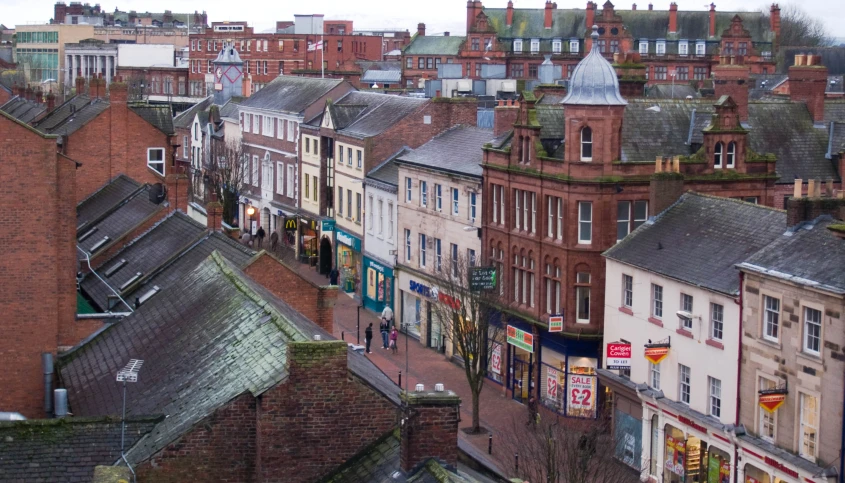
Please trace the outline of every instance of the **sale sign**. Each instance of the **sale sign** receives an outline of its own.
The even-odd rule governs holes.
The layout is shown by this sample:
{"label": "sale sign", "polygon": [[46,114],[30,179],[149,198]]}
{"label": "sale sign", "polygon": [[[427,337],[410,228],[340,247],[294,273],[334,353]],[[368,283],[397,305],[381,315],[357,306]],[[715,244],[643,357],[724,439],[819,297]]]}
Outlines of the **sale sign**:
{"label": "sale sign", "polygon": [[552,315],[549,319],[549,332],[562,332],[563,328],[563,315]]}
{"label": "sale sign", "polygon": [[654,364],[658,364],[667,357],[669,351],[669,347],[647,347],[644,354],[646,359]]}
{"label": "sale sign", "polygon": [[570,374],[568,380],[568,405],[571,410],[592,410],[595,406],[595,384],[596,386],[595,376],[576,374]]}
{"label": "sale sign", "polygon": [[675,474],[683,478],[685,473],[685,457],[686,443],[684,440],[676,439],[668,435],[666,437],[666,452],[667,454],[665,464],[666,469]]}
{"label": "sale sign", "polygon": [[547,389],[547,398],[553,400],[557,401],[558,389],[558,372],[554,369],[548,367],[547,374],[547,379],[546,383]]}
{"label": "sale sign", "polygon": [[779,394],[760,394],[758,400],[759,406],[770,413],[772,413],[778,409],[785,402],[786,394],[781,393]]}
{"label": "sale sign", "polygon": [[502,347],[499,343],[494,343],[491,358],[491,369],[493,373],[501,375],[501,369],[502,357],[501,353],[502,351]]}
{"label": "sale sign", "polygon": [[526,332],[508,324],[507,329],[507,342],[528,352],[533,354],[533,334]]}
{"label": "sale sign", "polygon": [[611,370],[622,369],[629,369],[631,366],[631,358],[632,350],[630,344],[616,343],[608,343],[606,349],[606,367]]}

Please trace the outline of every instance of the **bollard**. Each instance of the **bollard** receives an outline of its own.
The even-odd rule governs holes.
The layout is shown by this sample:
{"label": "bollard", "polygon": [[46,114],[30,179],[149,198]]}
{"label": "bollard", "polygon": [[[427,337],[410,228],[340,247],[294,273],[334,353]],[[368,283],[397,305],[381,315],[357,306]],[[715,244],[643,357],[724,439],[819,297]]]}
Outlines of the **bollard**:
{"label": "bollard", "polygon": [[488,454],[492,455],[492,445],[493,437],[492,433],[489,434],[488,445]]}
{"label": "bollard", "polygon": [[345,334],[342,330],[341,336],[342,334],[342,340],[346,341],[345,340]]}
{"label": "bollard", "polygon": [[400,369],[399,373],[398,382],[399,387],[401,388],[402,386],[402,372]]}
{"label": "bollard", "polygon": [[515,453],[515,471],[518,475],[519,468],[518,461],[519,463],[518,457],[518,453],[519,452]]}

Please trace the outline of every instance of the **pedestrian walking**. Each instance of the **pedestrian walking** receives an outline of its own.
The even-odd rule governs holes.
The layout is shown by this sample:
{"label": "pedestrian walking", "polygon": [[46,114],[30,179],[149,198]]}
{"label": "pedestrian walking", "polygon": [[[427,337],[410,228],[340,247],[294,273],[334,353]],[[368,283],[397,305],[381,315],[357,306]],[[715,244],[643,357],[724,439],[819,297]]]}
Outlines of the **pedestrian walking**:
{"label": "pedestrian walking", "polygon": [[330,285],[337,286],[338,282],[339,273],[336,267],[333,267],[329,274],[330,281]]}
{"label": "pedestrian walking", "polygon": [[241,241],[244,245],[248,246],[252,246],[252,239],[251,235],[247,232],[243,232],[241,236]]}
{"label": "pedestrian walking", "polygon": [[278,246],[279,237],[278,232],[274,231],[270,236],[269,241],[270,239],[271,247],[271,251],[275,252]]}
{"label": "pedestrian walking", "polygon": [[382,316],[380,324],[380,331],[382,339],[383,345],[383,349],[387,350],[389,348],[388,343],[389,331],[389,327],[388,322]]}
{"label": "pedestrian walking", "polygon": [[390,334],[390,346],[394,355],[398,352],[398,332],[395,326],[394,326]]}
{"label": "pedestrian walking", "polygon": [[256,234],[258,240],[257,241],[257,247],[260,248],[263,246],[263,240],[266,234],[263,228],[264,227],[259,226],[259,227]]}
{"label": "pedestrian walking", "polygon": [[373,325],[371,322],[368,327],[367,327],[365,331],[366,351],[367,353],[371,353],[371,343],[373,336]]}

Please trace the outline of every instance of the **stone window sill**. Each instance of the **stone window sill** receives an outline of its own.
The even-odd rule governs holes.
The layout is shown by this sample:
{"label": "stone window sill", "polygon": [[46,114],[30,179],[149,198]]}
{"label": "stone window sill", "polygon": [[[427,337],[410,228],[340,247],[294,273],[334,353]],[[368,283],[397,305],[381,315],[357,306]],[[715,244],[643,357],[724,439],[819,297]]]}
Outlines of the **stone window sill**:
{"label": "stone window sill", "polygon": [[704,342],[709,346],[714,347],[721,350],[724,350],[724,344],[720,342],[712,339],[708,339]]}
{"label": "stone window sill", "polygon": [[618,310],[623,313],[625,313],[632,316],[635,314],[633,312],[630,308],[626,307],[622,306],[624,307],[619,307]]}
{"label": "stone window sill", "polygon": [[663,323],[661,320],[654,317],[649,317],[648,320],[651,323],[656,325],[660,327],[663,327]]}
{"label": "stone window sill", "polygon": [[692,339],[694,338],[693,334],[687,330],[679,328],[680,329],[676,329],[676,333],[685,337]]}

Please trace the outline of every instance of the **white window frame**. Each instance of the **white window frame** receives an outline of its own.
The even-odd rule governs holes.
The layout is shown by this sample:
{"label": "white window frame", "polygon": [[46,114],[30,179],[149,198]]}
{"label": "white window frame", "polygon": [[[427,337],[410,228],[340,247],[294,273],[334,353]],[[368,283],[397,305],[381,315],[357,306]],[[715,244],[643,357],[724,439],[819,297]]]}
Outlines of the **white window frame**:
{"label": "white window frame", "polygon": [[435,271],[439,273],[442,271],[442,240],[439,238],[434,238],[435,260]]}
{"label": "white window frame", "polygon": [[[576,273],[576,283],[580,285],[575,285],[576,299],[576,324],[589,324],[591,313],[592,293],[591,288],[591,274],[584,272]],[[587,319],[580,317],[583,299],[580,295],[581,291],[586,289],[589,296],[587,303]],[[581,277],[582,273],[587,276],[587,282],[582,282]]]}
{"label": "white window frame", "polygon": [[[680,293],[680,309],[687,312],[691,314],[693,313],[693,307],[694,301],[693,296],[685,293]],[[693,328],[693,323],[691,318],[680,318],[679,316],[680,328],[686,330],[691,331]]]}
{"label": "white window frame", "polygon": [[371,193],[367,198],[367,229],[370,234],[373,234],[374,224],[374,197]]}
{"label": "white window frame", "polygon": [[521,194],[519,189],[514,189],[515,209],[515,224],[514,228],[520,231],[521,227],[520,217],[521,213],[520,206],[520,202]]}
{"label": "white window frame", "polygon": [[411,201],[412,203],[412,180],[410,177],[406,177],[406,202],[410,203]]}
{"label": "white window frame", "polygon": [[[822,333],[824,312],[816,308],[807,306],[802,306],[803,310],[802,316],[803,320],[802,327],[802,350],[806,353],[817,357],[821,357],[821,352],[823,345]],[[818,314],[818,321],[811,321],[808,316],[811,311]],[[810,329],[815,327],[816,334],[811,333]],[[815,341],[816,349],[812,348],[812,341]]]}
{"label": "white window frame", "polygon": [[531,191],[531,233],[536,235],[536,193]]}
{"label": "white window frame", "polygon": [[639,45],[638,49],[640,54],[644,54],[647,55],[648,53],[648,48],[649,44],[647,40],[643,41],[642,39],[640,42],[639,40]]}
{"label": "white window frame", "polygon": [[492,213],[492,219],[493,223],[498,224],[498,205],[499,207],[498,199],[499,185],[492,185],[492,204],[491,202],[493,208]]}
{"label": "white window frame", "polygon": [[556,54],[560,54],[562,51],[562,41],[559,39],[554,39],[552,42],[552,52]]}
{"label": "white window frame", "polygon": [[577,39],[570,39],[569,46],[569,52],[572,53],[576,53],[576,54],[580,52],[580,41]]}
{"label": "white window frame", "polygon": [[394,205],[392,200],[388,200],[387,204],[388,208],[387,210],[388,220],[388,230],[387,235],[388,243],[392,243],[393,237],[393,230],[394,224],[393,219]]}
{"label": "white window frame", "polygon": [[252,164],[251,171],[250,184],[257,187],[260,181],[259,172],[259,159],[258,155],[252,155]]}
{"label": "white window frame", "polygon": [[[819,439],[819,421],[820,413],[818,396],[804,392],[798,390],[798,410],[799,427],[798,438],[799,438],[798,451],[800,456],[811,461],[815,461],[818,453]],[[807,418],[804,413],[809,411],[807,401],[812,401],[814,406],[813,414],[814,418]],[[808,429],[814,433],[813,441],[807,441],[805,438]]]}
{"label": "white window frame", "polygon": [[452,191],[451,195],[452,215],[455,216],[459,216],[459,202],[460,194],[458,188],[452,188],[451,191]]}
{"label": "white window frame", "polygon": [[379,197],[378,200],[378,228],[377,233],[379,237],[383,237],[384,231],[384,200]]}
{"label": "white window frame", "polygon": [[679,363],[678,375],[678,401],[684,404],[690,405],[691,395],[691,367]]}
{"label": "white window frame", "polygon": [[703,41],[698,41],[700,42],[696,42],[695,49],[695,55],[700,56],[706,55],[706,43]]}
{"label": "white window frame", "polygon": [[632,308],[633,300],[633,278],[631,275],[623,274],[622,277],[622,302],[621,306],[628,308]]}
{"label": "white window frame", "polygon": [[736,142],[731,141],[726,145],[726,150],[725,157],[726,155],[725,164],[725,168],[735,168],[736,150]]}
{"label": "white window frame", "polygon": [[530,44],[530,52],[533,53],[538,53],[539,51],[540,42],[539,39],[531,39]]}
{"label": "white window frame", "polygon": [[681,56],[688,56],[689,52],[689,42],[686,40],[681,40],[678,44],[678,54]]}
{"label": "white window frame", "polygon": [[665,40],[658,40],[656,43],[656,50],[655,48],[656,55],[662,56],[665,55],[666,51],[666,44]]}
{"label": "white window frame", "polygon": [[469,219],[472,223],[477,219],[477,193],[473,192],[470,192],[469,195],[470,208],[469,209]]}
{"label": "white window frame", "polygon": [[[757,420],[757,433],[761,439],[770,442],[774,442],[777,434],[777,410],[770,412],[758,405],[759,414]],[[762,376],[758,376],[758,395],[761,390],[772,389],[778,386],[778,381]]]}
{"label": "white window frame", "polygon": [[275,118],[268,116],[264,116],[263,127],[263,135],[267,137],[274,137],[273,126],[273,122]]}
{"label": "white window frame", "polygon": [[[593,159],[593,136],[592,129],[588,126],[583,126],[580,131],[580,149],[579,153],[580,157],[580,161],[585,162],[591,162]],[[590,156],[584,156],[584,151],[586,146],[589,146],[590,150]],[[585,134],[589,129],[589,140],[585,140]]]}
{"label": "white window frame", "polygon": [[529,214],[528,190],[522,190],[523,198],[523,225],[522,229],[528,232],[529,224]]}
{"label": "white window frame", "polygon": [[[579,222],[578,231],[578,244],[592,244],[592,223],[593,219],[592,204],[591,202],[583,201],[578,201],[578,218]],[[589,208],[587,213],[588,217],[585,219],[585,213],[583,209],[585,206]]]}
{"label": "white window frame", "polygon": [[295,198],[295,182],[296,178],[295,169],[295,164],[291,163],[287,165],[287,196],[290,198]]}
{"label": "white window frame", "polygon": [[426,208],[428,200],[427,185],[427,181],[421,180],[419,185],[420,193],[420,206]]}
{"label": "white window frame", "polygon": [[[631,223],[630,222],[632,214],[632,205],[631,201],[621,200],[617,202],[617,219],[616,223],[617,233],[617,243],[626,237],[630,232]],[[624,227],[624,235],[620,236],[620,227]],[[623,204],[628,207],[623,210],[621,208]]]}
{"label": "white window frame", "polygon": [[412,256],[411,233],[410,229],[405,229],[406,262],[410,263]]}
{"label": "white window frame", "polygon": [[708,414],[718,419],[721,417],[722,399],[722,389],[721,380],[708,375]]}
{"label": "white window frame", "polygon": [[506,223],[505,214],[505,200],[504,185],[499,186],[500,191],[499,196],[500,194],[500,207],[501,211],[500,212],[499,222],[502,226]]}
{"label": "white window frame", "polygon": [[718,141],[714,146],[714,168],[719,169],[723,167],[723,160],[725,148],[724,142]]}
{"label": "white window frame", "polygon": [[285,135],[285,130],[288,121],[286,119],[278,118],[278,124],[277,131],[276,135],[277,139],[283,140]]}
{"label": "white window frame", "polygon": [[652,283],[651,290],[651,316],[658,319],[662,319],[663,311],[663,286]]}
{"label": "white window frame", "polygon": [[442,213],[442,185],[437,182],[434,186],[435,202],[435,210]]}
{"label": "white window frame", "polygon": [[182,155],[184,159],[188,159],[189,155],[190,144],[189,143],[189,138],[186,134],[183,137],[183,151]]}
{"label": "white window frame", "polygon": [[654,364],[652,362],[650,369],[650,387],[655,390],[660,390],[660,378],[661,374],[660,367],[660,363]]}
{"label": "white window frame", "polygon": [[523,49],[523,43],[522,39],[514,39],[513,44],[513,52],[517,53],[521,53]]}
{"label": "white window frame", "polygon": [[[153,147],[147,149],[147,164],[148,168],[152,170],[158,174],[164,176],[166,172],[165,148],[161,147]],[[153,152],[160,152],[161,156],[161,160],[153,160],[151,156]],[[160,170],[155,167],[160,166]]]}
{"label": "white window frame", "polygon": [[356,155],[357,159],[356,161],[356,165],[358,169],[362,169],[363,158],[362,154],[363,150],[358,149],[357,151],[356,149]]}
{"label": "white window frame", "polygon": [[563,220],[563,199],[560,197],[555,197],[557,204],[557,216],[556,233],[556,237],[558,240],[562,240],[563,236],[562,224]]}
{"label": "white window frame", "polygon": [[252,133],[255,134],[259,134],[261,121],[260,120],[261,116],[257,114],[251,114],[251,116],[254,116],[251,123],[252,125]]}
{"label": "white window frame", "polygon": [[[763,294],[761,302],[762,308],[761,325],[762,330],[761,332],[764,339],[773,342],[778,343],[780,334],[781,302],[778,298]],[[769,302],[772,301],[776,302],[776,308],[771,308]]]}
{"label": "white window frame", "polygon": [[724,336],[724,306],[711,301],[710,308],[710,338],[715,341],[722,341]]}
{"label": "white window frame", "polygon": [[288,121],[287,132],[287,141],[292,142],[296,141],[295,140],[295,135],[297,131],[297,122],[293,121]]}
{"label": "white window frame", "polygon": [[418,262],[419,268],[426,268],[426,242],[427,242],[425,234],[419,233],[419,246],[420,244],[419,253],[419,258]]}

